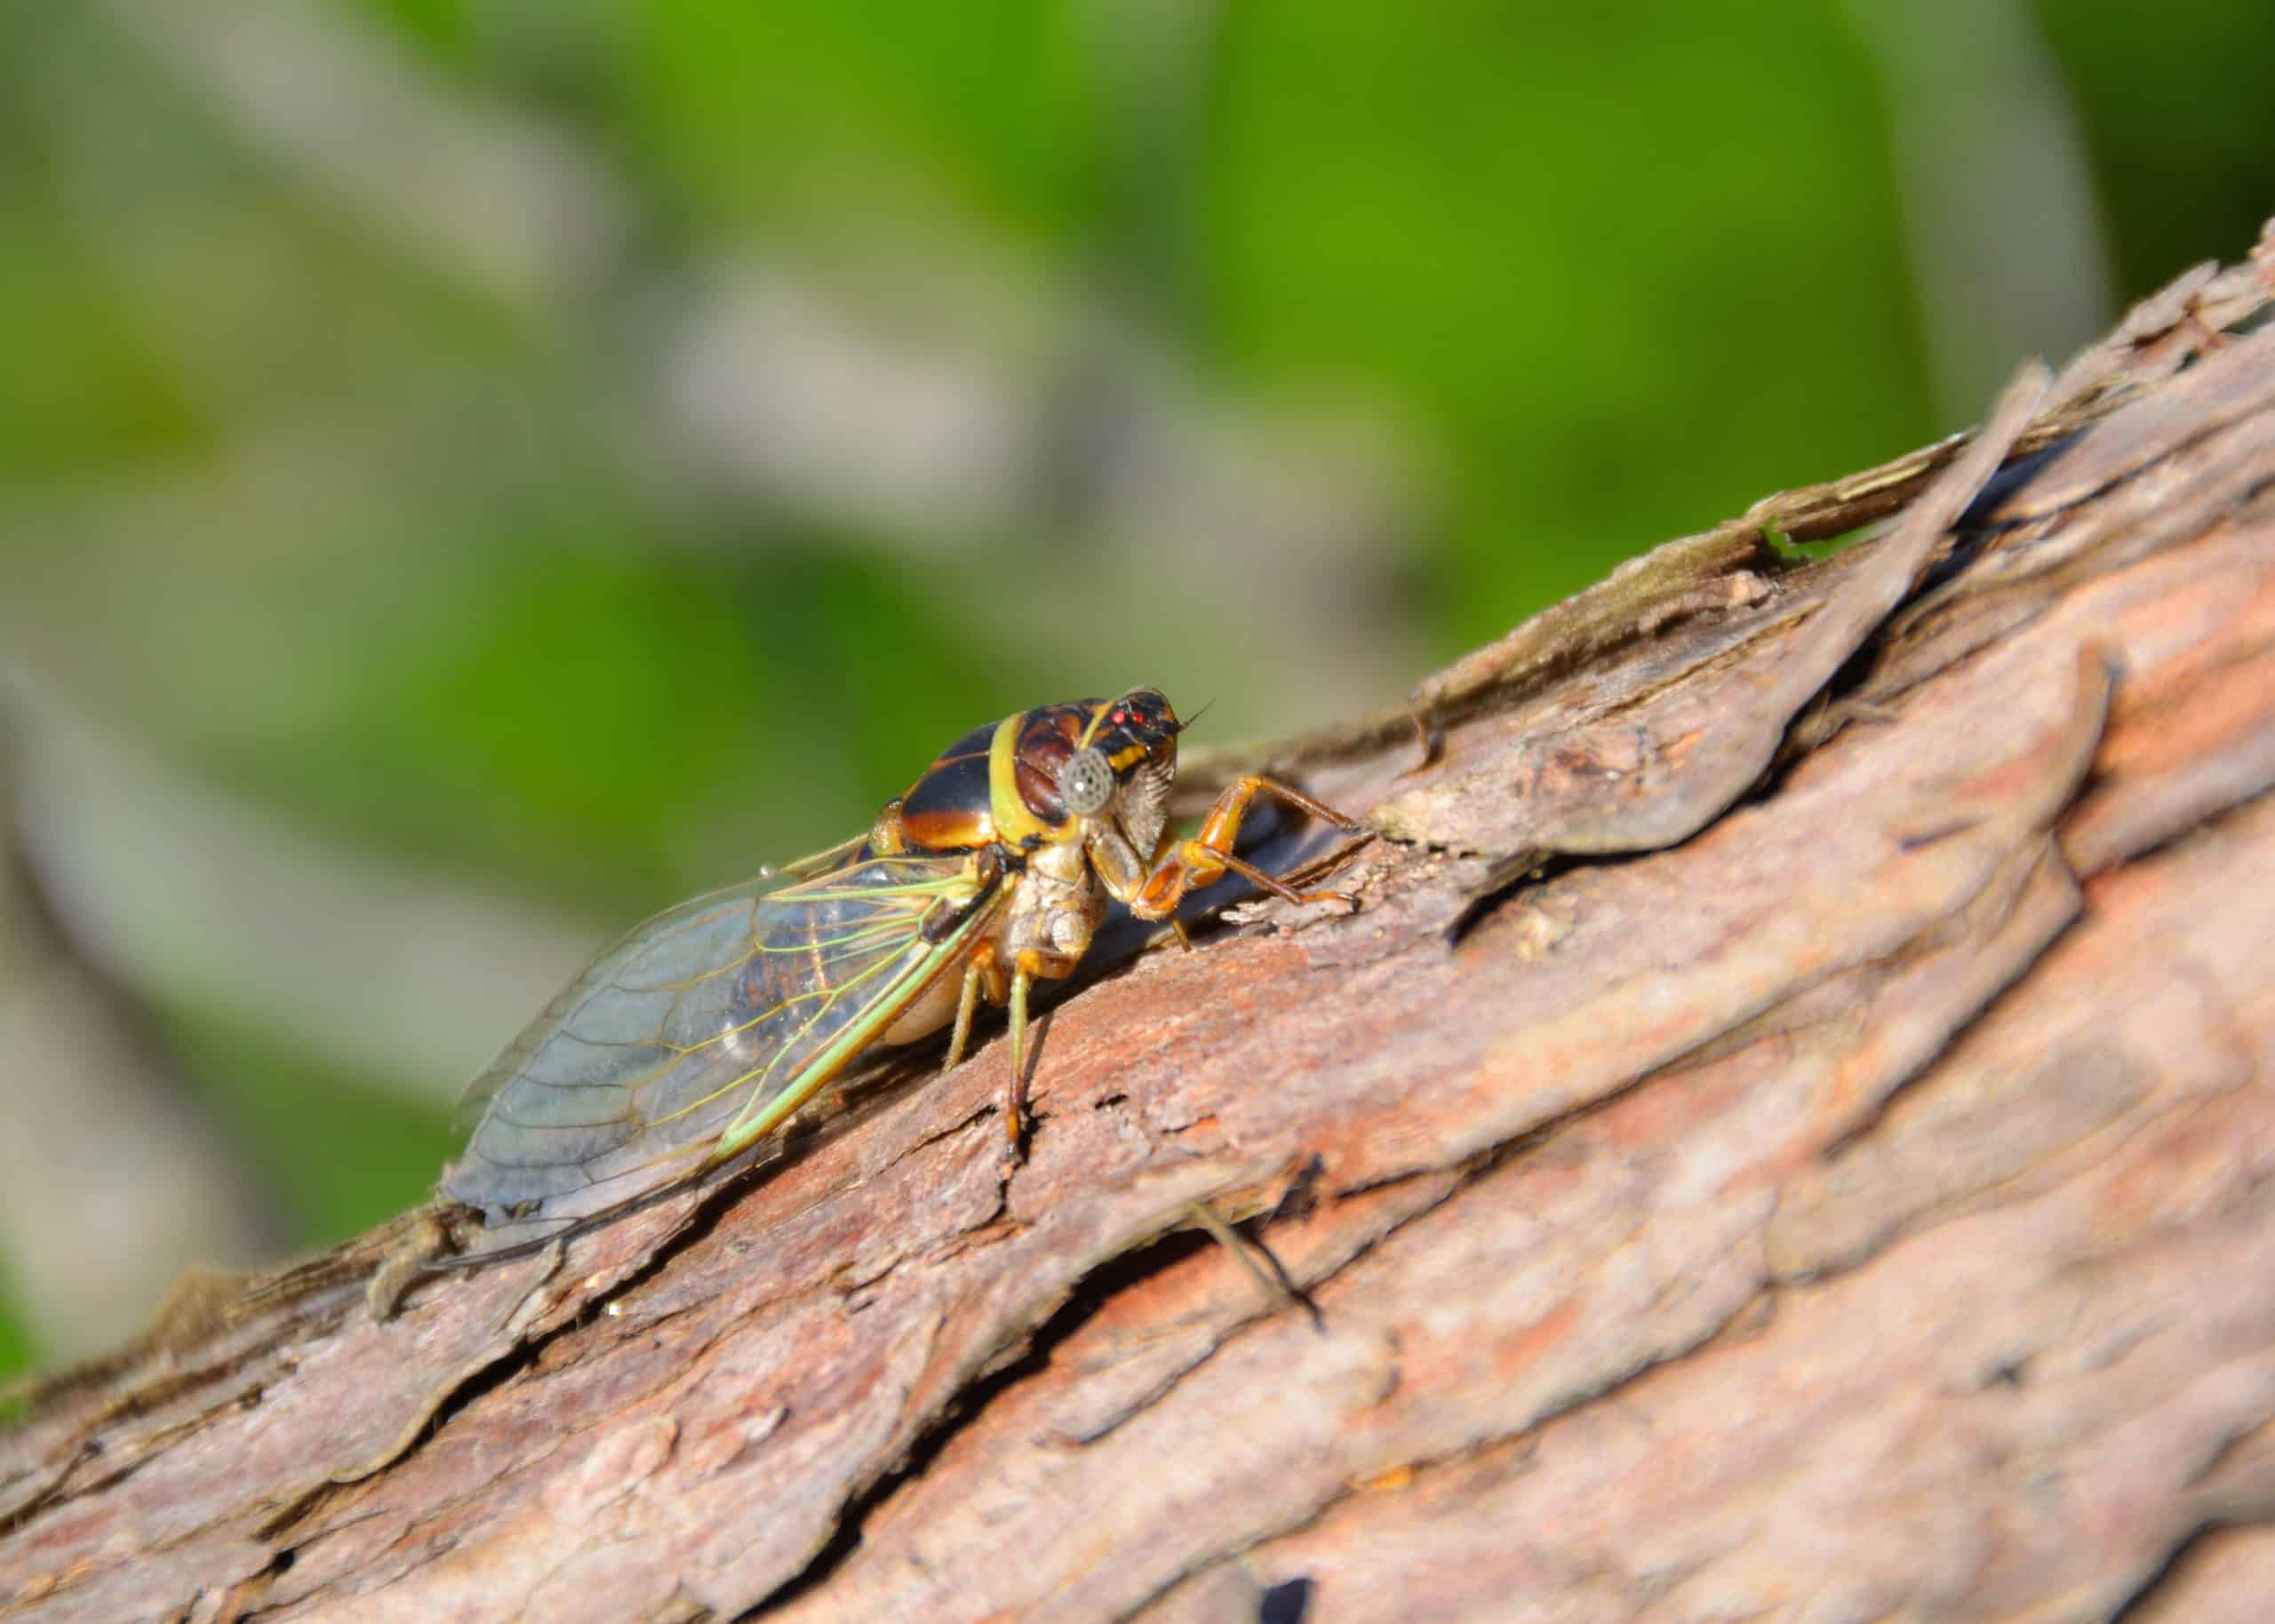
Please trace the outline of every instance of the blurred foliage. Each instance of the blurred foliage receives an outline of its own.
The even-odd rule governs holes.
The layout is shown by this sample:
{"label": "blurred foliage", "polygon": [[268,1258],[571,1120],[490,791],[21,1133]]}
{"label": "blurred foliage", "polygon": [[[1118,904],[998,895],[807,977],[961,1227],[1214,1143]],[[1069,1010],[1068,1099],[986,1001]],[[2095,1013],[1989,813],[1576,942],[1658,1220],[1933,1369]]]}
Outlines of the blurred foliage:
{"label": "blurred foliage", "polygon": [[[272,1196],[287,1233],[316,1238],[346,1237],[403,1207],[420,1190],[421,1169],[435,1169],[458,1148],[459,1134],[445,1113],[407,1097],[386,1079],[360,1074],[335,1060],[316,1061],[252,1024],[193,1012],[175,1021],[166,1034],[190,1069],[204,1084],[214,1113]],[[323,1087],[312,1099],[307,1081],[321,1076]]]}
{"label": "blurred foliage", "polygon": [[2072,96],[2108,218],[2110,247],[2123,298],[2137,298],[2198,260],[2236,259],[2271,212],[2271,169],[2275,167],[2275,107],[2268,99],[2263,67],[2275,43],[2275,10],[2239,0],[2188,0],[2148,12],[2122,0],[2039,0],[2035,8]]}
{"label": "blurred foliage", "polygon": [[[1624,12],[1616,36],[1584,8],[1533,7],[1516,28],[1501,7],[1346,8],[1342,29],[1323,36],[1312,6],[1274,3],[1230,11],[1220,166],[1209,179],[1215,332],[1232,363],[1293,390],[1330,366],[1425,416],[1450,460],[1451,509],[1428,567],[1441,583],[1437,651],[1445,655],[1506,630],[1514,607],[1535,607],[1589,585],[1625,552],[1692,529],[1778,487],[1869,462],[1926,429],[1893,205],[1866,65],[1836,19],[1819,6],[1648,4]],[[1833,354],[1878,388],[1842,388],[1839,411],[1824,412],[1794,359]]]}
{"label": "blurred foliage", "polygon": [[[1659,539],[1708,525],[1768,491],[1869,465],[1955,427],[1931,405],[1878,75],[1848,9],[1795,0],[1716,7],[1439,4],[816,0],[371,0],[309,9],[455,133],[405,197],[348,121],[292,122],[293,76],[259,73],[259,40],[233,23],[180,25],[141,0],[0,6],[0,619],[9,651],[116,733],[192,780],[423,872],[477,876],[616,922],[854,830],[950,736],[981,718],[1060,696],[1156,680],[1220,737],[1311,721],[1402,685]],[[2122,298],[2136,297],[2195,258],[2240,253],[2275,201],[2275,141],[2263,83],[2275,20],[2263,0],[2040,0],[2034,17],[2078,119]],[[1002,473],[878,502],[862,484],[738,483],[688,426],[678,343],[724,355],[722,295],[756,277],[816,291],[920,378],[1014,423]],[[336,1237],[411,1199],[447,1145],[441,1111],[160,985],[142,989],[310,1242]],[[1145,509],[1223,466],[1244,468],[1208,535]],[[509,218],[525,193],[460,155],[537,148],[529,223]],[[597,189],[544,216],[561,155]],[[986,410],[941,410],[950,436]],[[879,490],[906,470],[880,450]],[[498,1010],[496,1042],[531,1012]]]}
{"label": "blurred foliage", "polygon": [[[0,1310],[0,1379],[25,1369],[32,1364],[35,1351],[13,1314]],[[11,1295],[11,1282],[5,1270],[0,1269],[0,1304],[4,1304]],[[8,1421],[10,1411],[6,1398],[0,1396],[0,1424]]]}

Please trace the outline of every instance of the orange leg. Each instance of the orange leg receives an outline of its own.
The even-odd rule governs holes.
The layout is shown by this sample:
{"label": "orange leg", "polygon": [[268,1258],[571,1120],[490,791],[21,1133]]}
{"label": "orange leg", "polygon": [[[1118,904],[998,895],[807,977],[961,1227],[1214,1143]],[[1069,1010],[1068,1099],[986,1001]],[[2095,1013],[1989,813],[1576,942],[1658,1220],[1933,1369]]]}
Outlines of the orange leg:
{"label": "orange leg", "polygon": [[1334,891],[1299,893],[1233,854],[1243,816],[1257,793],[1266,793],[1315,817],[1345,829],[1357,827],[1355,821],[1304,792],[1260,776],[1247,776],[1233,781],[1220,793],[1196,835],[1182,842],[1156,863],[1128,907],[1140,919],[1157,920],[1170,916],[1187,892],[1213,883],[1227,872],[1237,873],[1269,894],[1297,904],[1335,901],[1353,905],[1354,898]]}
{"label": "orange leg", "polygon": [[[1147,856],[1144,872],[1148,878],[1156,871],[1179,843],[1174,827],[1165,827],[1157,840],[1153,851]],[[1184,923],[1172,917],[1167,921],[1183,951],[1193,951],[1193,943]]]}

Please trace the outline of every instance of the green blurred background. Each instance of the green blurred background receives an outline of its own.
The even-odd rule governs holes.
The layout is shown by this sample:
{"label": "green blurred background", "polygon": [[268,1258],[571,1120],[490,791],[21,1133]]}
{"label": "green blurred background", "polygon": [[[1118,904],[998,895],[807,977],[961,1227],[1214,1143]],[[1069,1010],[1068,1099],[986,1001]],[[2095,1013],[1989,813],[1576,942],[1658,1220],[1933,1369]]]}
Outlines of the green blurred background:
{"label": "green blurred background", "polygon": [[1371,705],[1639,549],[1963,426],[2024,353],[2063,354],[2194,259],[2240,257],[2275,204],[2275,10],[2261,0],[1848,0],[1586,7],[1324,0],[704,0],[643,5],[600,0],[0,0],[0,1369],[84,1355],[130,1328],[185,1261],[246,1262],[339,1238],[418,1198],[450,1151],[456,1090],[607,934],[659,905],[851,832],[957,730],[1027,704],[1153,681],[1224,740]]}

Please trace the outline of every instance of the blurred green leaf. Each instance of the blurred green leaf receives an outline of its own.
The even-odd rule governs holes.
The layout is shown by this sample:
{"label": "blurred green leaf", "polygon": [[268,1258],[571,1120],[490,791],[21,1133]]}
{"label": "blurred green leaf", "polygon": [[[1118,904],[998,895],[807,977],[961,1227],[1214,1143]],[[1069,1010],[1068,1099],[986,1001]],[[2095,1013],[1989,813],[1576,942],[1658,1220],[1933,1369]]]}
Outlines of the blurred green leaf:
{"label": "blurred green leaf", "polygon": [[1651,5],[1624,12],[1616,33],[1594,12],[1470,4],[1412,10],[1267,3],[1230,12],[1210,203],[1217,338],[1230,357],[1291,393],[1356,386],[1395,398],[1453,460],[1454,507],[1439,601],[1446,654],[1505,631],[1520,612],[1591,584],[1618,557],[1716,521],[1769,490],[1859,465],[1930,436],[1870,81],[1854,42],[1817,7]]}
{"label": "blurred green leaf", "polygon": [[437,1177],[443,1161],[456,1151],[458,1134],[450,1113],[415,1103],[398,1084],[300,1053],[246,1023],[183,1009],[167,1018],[169,1039],[186,1066],[210,1091],[220,1120],[236,1129],[252,1166],[284,1206],[291,1231],[312,1247],[335,1242],[400,1212]]}
{"label": "blurred green leaf", "polygon": [[[37,1365],[37,1352],[22,1325],[12,1301],[11,1284],[4,1270],[0,1270],[0,1381]],[[0,1402],[0,1426],[4,1426],[9,1419],[9,1409],[4,1402]]]}
{"label": "blurred green leaf", "polygon": [[2198,259],[2239,258],[2275,209],[2275,114],[2271,114],[2265,66],[2275,58],[2275,9],[2258,0],[2185,0],[2172,5],[2143,8],[2122,0],[2037,0],[2034,9],[2065,76],[2066,87],[2079,114],[2103,192],[2123,298],[2140,299]]}

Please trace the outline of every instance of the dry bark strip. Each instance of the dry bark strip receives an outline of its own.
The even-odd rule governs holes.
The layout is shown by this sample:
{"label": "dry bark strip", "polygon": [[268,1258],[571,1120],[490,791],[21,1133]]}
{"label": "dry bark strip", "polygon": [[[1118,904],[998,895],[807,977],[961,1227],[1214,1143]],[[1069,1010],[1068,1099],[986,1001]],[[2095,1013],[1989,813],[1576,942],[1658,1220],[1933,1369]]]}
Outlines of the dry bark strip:
{"label": "dry bark strip", "polygon": [[[1003,1043],[924,1087],[883,1078],[760,1173],[672,1199],[540,1254],[419,1283],[390,1320],[363,1309],[359,1286],[419,1218],[271,1282],[192,1286],[144,1341],[52,1389],[0,1445],[0,1620],[1261,1619],[2068,1618],[2255,1616],[2275,1562],[2275,300],[2266,243],[2255,265],[2191,273],[2056,378],[2027,370],[1979,432],[1667,546],[1423,685],[1409,710],[1264,750],[1385,834],[1340,871],[1364,904],[1349,919],[1249,906],[1191,953],[1146,951],[1060,1004],[1039,1046],[1032,1162],[1007,1177],[998,1150]],[[1314,1311],[1287,1310],[1189,1225],[1194,1202],[1245,1223]],[[1776,545],[1885,518],[1880,539],[1807,563]],[[1417,767],[1415,721],[1443,744]]]}

